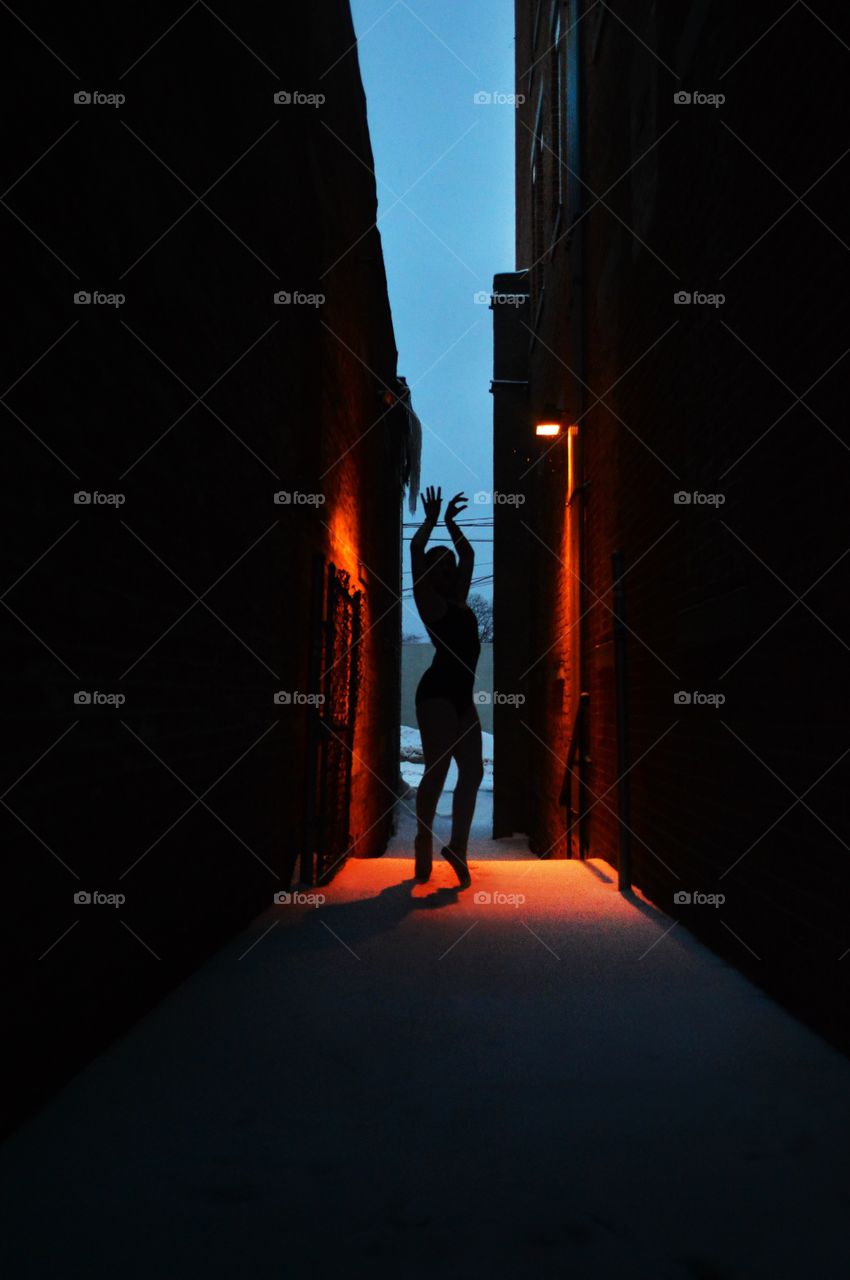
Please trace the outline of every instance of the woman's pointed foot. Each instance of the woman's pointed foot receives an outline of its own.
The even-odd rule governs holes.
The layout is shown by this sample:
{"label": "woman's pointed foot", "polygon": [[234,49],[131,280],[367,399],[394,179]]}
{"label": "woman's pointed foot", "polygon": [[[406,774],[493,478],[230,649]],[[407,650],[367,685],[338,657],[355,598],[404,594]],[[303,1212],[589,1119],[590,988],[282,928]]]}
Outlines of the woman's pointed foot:
{"label": "woman's pointed foot", "polygon": [[447,860],[454,871],[458,879],[460,888],[468,888],[471,884],[471,876],[468,868],[466,854],[460,854],[455,852],[450,845],[446,845],[441,851],[442,856]]}

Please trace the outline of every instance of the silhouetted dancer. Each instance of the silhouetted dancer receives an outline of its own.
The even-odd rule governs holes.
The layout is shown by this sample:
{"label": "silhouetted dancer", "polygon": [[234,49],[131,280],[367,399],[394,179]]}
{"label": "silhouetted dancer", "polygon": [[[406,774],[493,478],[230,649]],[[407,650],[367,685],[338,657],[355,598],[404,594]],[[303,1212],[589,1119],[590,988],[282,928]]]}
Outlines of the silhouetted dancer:
{"label": "silhouetted dancer", "polygon": [[427,882],[432,868],[432,830],[437,806],[453,756],[459,771],[452,804],[452,829],[449,844],[440,851],[454,870],[463,889],[472,882],[467,864],[467,847],[478,788],[483,776],[481,725],[472,696],[476,665],[480,652],[477,618],[466,602],[474,565],[474,551],[455,521],[468,501],[462,493],[455,495],[446,507],[445,522],[457,552],[457,558],[445,545],[424,549],[439,518],[442,501],[440,488],[428,487],[422,499],[426,519],[410,541],[414,600],[435,651],[431,666],[424,673],[416,690],[416,709],[424,756],[424,773],[417,792],[417,834],[415,838],[415,879]]}

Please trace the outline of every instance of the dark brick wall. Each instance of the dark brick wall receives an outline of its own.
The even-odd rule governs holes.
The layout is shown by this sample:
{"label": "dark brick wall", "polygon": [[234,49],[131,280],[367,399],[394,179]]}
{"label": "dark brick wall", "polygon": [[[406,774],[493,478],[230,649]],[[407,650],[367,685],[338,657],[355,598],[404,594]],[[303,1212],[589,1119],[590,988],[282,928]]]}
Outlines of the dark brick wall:
{"label": "dark brick wall", "polygon": [[[850,461],[844,400],[848,251],[843,201],[847,112],[842,99],[850,40],[846,14],[798,6],[767,32],[778,15],[707,1],[682,5],[563,6],[579,32],[581,71],[577,136],[584,189],[568,214],[582,222],[547,255],[540,274],[543,301],[529,350],[532,401],[562,399],[568,417],[579,413],[584,494],[583,683],[591,694],[591,853],[618,861],[616,734],[612,643],[611,552],[620,548],[625,561],[633,882],[668,910],[678,889],[726,893],[723,909],[689,906],[674,914],[846,1044],[844,951],[850,944],[846,899],[850,837],[843,795],[847,788],[848,607],[846,498]],[[564,517],[559,491],[541,476],[536,529],[542,541],[521,580],[537,584],[536,648],[562,647],[570,611],[551,604],[551,593],[564,601],[569,575],[550,553],[562,545]],[[527,183],[534,96],[518,112],[518,267],[530,266],[534,211]],[[557,760],[547,776],[536,770],[542,842],[558,837]],[[535,4],[518,2],[518,77],[545,47],[530,48]],[[564,734],[555,713],[531,706],[531,726],[556,752]],[[677,290],[726,295],[720,307],[674,304]],[[678,690],[724,695],[723,707],[674,704]],[[726,94],[722,106],[674,103],[675,91]],[[722,506],[674,504],[676,491],[723,494]],[[584,310],[586,351],[568,318]]]}
{"label": "dark brick wall", "polygon": [[[492,388],[494,420],[493,445],[493,486],[496,494],[517,495],[521,501],[494,504],[494,615],[493,690],[529,699],[530,646],[534,636],[532,601],[525,595],[518,601],[515,567],[533,558],[528,543],[531,536],[527,527],[525,474],[533,458],[528,448],[527,330],[529,307],[526,293],[528,282],[524,273],[506,273],[495,276],[493,293],[494,379]],[[528,830],[530,815],[529,795],[531,779],[528,745],[526,704],[497,700],[493,705],[494,759],[494,798],[493,833],[496,838]]]}
{"label": "dark brick wall", "polygon": [[[575,496],[569,494],[568,425],[581,419],[586,397],[580,308],[577,294],[581,271],[581,233],[569,233],[579,195],[574,177],[580,162],[577,105],[568,76],[578,35],[563,7],[561,43],[554,45],[552,6],[543,5],[532,13],[520,4],[517,8],[516,83],[521,100],[517,110],[517,267],[528,267],[531,295],[528,314],[517,318],[525,349],[525,372],[530,381],[527,411],[522,430],[525,543],[496,547],[506,571],[500,587],[497,573],[494,592],[506,595],[511,578],[528,607],[530,626],[527,647],[528,714],[522,720],[523,742],[515,754],[529,758],[528,826],[532,847],[544,856],[564,856],[564,812],[559,802],[569,741],[582,687],[579,669],[580,618],[586,607],[578,534],[585,515],[581,489],[580,456],[575,443]],[[555,441],[533,435],[536,421],[559,418],[565,430]],[[538,190],[533,199],[530,178],[535,135],[539,138],[534,161]],[[560,66],[561,109],[555,103],[555,58]],[[563,162],[563,180],[558,180],[559,156]]]}
{"label": "dark brick wall", "polygon": [[[316,554],[348,571],[365,594],[363,665],[352,810],[358,853],[382,852],[397,769],[401,436],[395,413],[382,417],[378,393],[396,377],[396,356],[375,209],[372,157],[348,3],[333,0],[317,11],[274,5],[194,7],[177,22],[170,5],[31,4],[26,28],[9,13],[1,17],[9,55],[1,93],[7,119],[4,266],[5,291],[3,564],[6,728],[3,753],[8,963],[16,973],[3,1015],[11,1077],[4,1103],[9,1122],[80,1064],[289,883],[304,834],[306,711],[273,703],[275,690],[307,690],[310,592]],[[80,889],[125,893],[121,909],[74,904]],[[74,305],[77,290],[124,294],[124,305]],[[74,705],[79,689],[124,696],[123,706]],[[274,305],[277,291],[325,295],[324,306]],[[79,490],[123,494],[123,505],[73,504]],[[125,94],[122,106],[73,102],[76,91]],[[279,91],[325,95],[323,106],[273,102]],[[279,491],[322,495],[323,505],[274,504]]]}

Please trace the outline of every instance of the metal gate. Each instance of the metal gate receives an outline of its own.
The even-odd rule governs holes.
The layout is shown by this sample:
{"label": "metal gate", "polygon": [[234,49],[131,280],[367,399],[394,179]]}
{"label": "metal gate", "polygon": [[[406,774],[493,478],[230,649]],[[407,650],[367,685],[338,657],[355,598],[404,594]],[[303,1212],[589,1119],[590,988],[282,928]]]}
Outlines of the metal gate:
{"label": "metal gate", "polygon": [[351,847],[350,814],[353,754],[358,692],[361,672],[361,592],[351,588],[349,574],[329,563],[325,585],[324,560],[317,556],[314,584],[311,666],[311,690],[322,695],[310,709],[311,723],[307,791],[306,842],[302,858],[301,881],[316,885],[326,882],[344,862]]}

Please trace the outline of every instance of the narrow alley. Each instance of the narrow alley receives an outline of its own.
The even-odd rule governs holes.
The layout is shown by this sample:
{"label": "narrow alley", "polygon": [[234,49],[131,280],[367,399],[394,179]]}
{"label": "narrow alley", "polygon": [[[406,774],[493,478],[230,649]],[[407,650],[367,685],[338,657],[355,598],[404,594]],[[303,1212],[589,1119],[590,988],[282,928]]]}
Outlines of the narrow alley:
{"label": "narrow alley", "polygon": [[182,0],[2,2],[4,153],[0,248],[7,324],[0,352],[2,706],[0,817],[4,913],[1,1280],[847,1280],[850,1275],[850,467],[847,185],[850,162],[850,8],[815,0],[731,6],[719,0]]}

